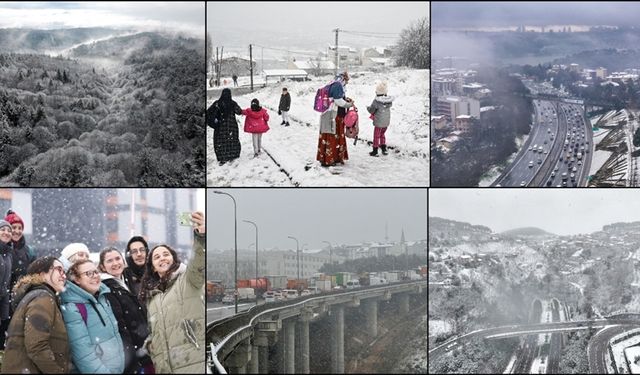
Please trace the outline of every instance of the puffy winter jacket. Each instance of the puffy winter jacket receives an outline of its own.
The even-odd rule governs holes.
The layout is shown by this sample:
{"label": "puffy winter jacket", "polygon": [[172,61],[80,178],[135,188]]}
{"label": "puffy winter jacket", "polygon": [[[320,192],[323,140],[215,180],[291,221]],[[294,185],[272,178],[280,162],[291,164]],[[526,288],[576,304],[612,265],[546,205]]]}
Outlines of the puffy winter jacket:
{"label": "puffy winter jacket", "polygon": [[8,328],[4,359],[2,366],[2,373],[45,373],[49,374],[58,373],[68,373],[70,365],[70,357],[69,346],[66,328],[55,291],[39,278],[33,275],[27,275],[19,283],[13,301],[15,310]]}
{"label": "puffy winter jacket", "polygon": [[0,241],[0,319],[5,320],[10,318],[10,295],[12,268],[12,247],[11,243],[6,244]]}
{"label": "puffy winter jacket", "polygon": [[279,110],[282,111],[289,111],[290,109],[291,101],[291,97],[288,91],[285,95],[281,95],[281,97],[279,103]]}
{"label": "puffy winter jacket", "polygon": [[375,98],[370,106],[367,106],[367,111],[374,115],[373,126],[381,128],[385,128],[389,126],[390,122],[390,109],[392,105],[393,97],[384,95],[382,96],[378,96]]}
{"label": "puffy winter jacket", "polygon": [[112,276],[107,273],[102,273],[101,278],[103,283],[108,286],[111,292],[106,294],[108,300],[119,325],[120,336],[123,342],[125,357],[125,373],[133,373],[142,367],[149,364],[152,361],[148,355],[140,356],[138,350],[142,348],[149,333],[146,307],[139,302],[136,295],[133,295],[128,289]]}
{"label": "puffy winter jacket", "polygon": [[262,108],[258,111],[254,111],[250,108],[242,110],[242,114],[246,116],[245,119],[244,131],[250,133],[263,133],[268,132],[269,128],[268,124],[269,116],[266,109]]}
{"label": "puffy winter jacket", "polygon": [[205,235],[195,234],[193,249],[193,255],[187,266],[183,268],[184,271],[175,277],[169,287],[163,292],[157,289],[150,292],[150,297],[148,305],[148,320],[151,331],[150,342],[148,348],[157,373],[186,373],[205,374],[205,305],[204,301],[205,267]]}
{"label": "puffy winter jacket", "polygon": [[[103,283],[100,284],[97,298],[72,282],[67,282],[65,291],[61,293],[63,317],[67,328],[73,363],[75,367],[74,371],[82,373],[123,373],[125,360],[123,343],[118,330],[118,324],[106,296],[111,290]],[[77,304],[84,304],[87,318],[85,323]]]}

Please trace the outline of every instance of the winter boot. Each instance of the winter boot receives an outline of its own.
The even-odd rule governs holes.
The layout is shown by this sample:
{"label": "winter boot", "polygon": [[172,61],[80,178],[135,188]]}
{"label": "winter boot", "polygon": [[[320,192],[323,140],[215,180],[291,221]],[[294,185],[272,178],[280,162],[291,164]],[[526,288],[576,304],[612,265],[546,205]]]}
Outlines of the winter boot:
{"label": "winter boot", "polygon": [[285,121],[283,120],[281,123],[281,125],[285,125]]}
{"label": "winter boot", "polygon": [[285,126],[287,127],[290,126],[289,122],[286,122]]}
{"label": "winter boot", "polygon": [[378,154],[378,147],[373,147],[373,151],[368,154],[371,156],[376,156],[377,158]]}
{"label": "winter boot", "polygon": [[383,155],[387,155],[388,154],[386,145],[380,145],[382,152]]}

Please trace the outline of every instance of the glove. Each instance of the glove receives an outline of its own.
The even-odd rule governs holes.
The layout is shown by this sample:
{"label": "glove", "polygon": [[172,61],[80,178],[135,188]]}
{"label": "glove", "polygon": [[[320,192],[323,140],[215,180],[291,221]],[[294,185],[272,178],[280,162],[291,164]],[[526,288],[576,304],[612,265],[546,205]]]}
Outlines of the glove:
{"label": "glove", "polygon": [[281,110],[278,110],[278,115],[281,115]]}

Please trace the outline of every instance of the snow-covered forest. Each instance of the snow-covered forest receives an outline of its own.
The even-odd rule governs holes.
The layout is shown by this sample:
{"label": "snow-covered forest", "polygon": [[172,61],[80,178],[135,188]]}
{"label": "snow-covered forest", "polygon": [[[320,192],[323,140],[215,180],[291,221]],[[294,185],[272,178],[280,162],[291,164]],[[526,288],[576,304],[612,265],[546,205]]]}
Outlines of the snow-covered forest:
{"label": "snow-covered forest", "polygon": [[204,40],[152,32],[135,33],[98,28],[57,30],[0,29],[0,101],[0,182],[4,185],[35,186],[119,186],[164,187],[203,186],[205,165],[204,118],[205,93]]}

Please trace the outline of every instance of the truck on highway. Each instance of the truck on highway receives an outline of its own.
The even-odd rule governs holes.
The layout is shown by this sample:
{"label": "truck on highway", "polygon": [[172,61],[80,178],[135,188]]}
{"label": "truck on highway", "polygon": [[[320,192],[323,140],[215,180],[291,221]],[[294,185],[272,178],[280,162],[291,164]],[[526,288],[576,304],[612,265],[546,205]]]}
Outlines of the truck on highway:
{"label": "truck on highway", "polygon": [[254,301],[256,300],[256,296],[255,292],[253,288],[245,287],[241,288],[238,288],[238,301]]}
{"label": "truck on highway", "polygon": [[582,154],[583,153],[579,152],[577,154],[577,159],[580,160],[582,159]]}
{"label": "truck on highway", "polygon": [[271,289],[278,289],[278,290],[287,288],[287,276],[285,275],[268,275],[264,277],[269,281],[269,282]]}
{"label": "truck on highway", "polygon": [[238,288],[253,288],[256,294],[257,295],[261,295],[265,292],[271,290],[270,282],[268,278],[264,277],[260,277],[257,279],[254,278],[250,279],[244,279],[238,280]]}
{"label": "truck on highway", "polygon": [[206,298],[207,302],[220,302],[225,294],[225,287],[221,280],[207,280],[206,285]]}

